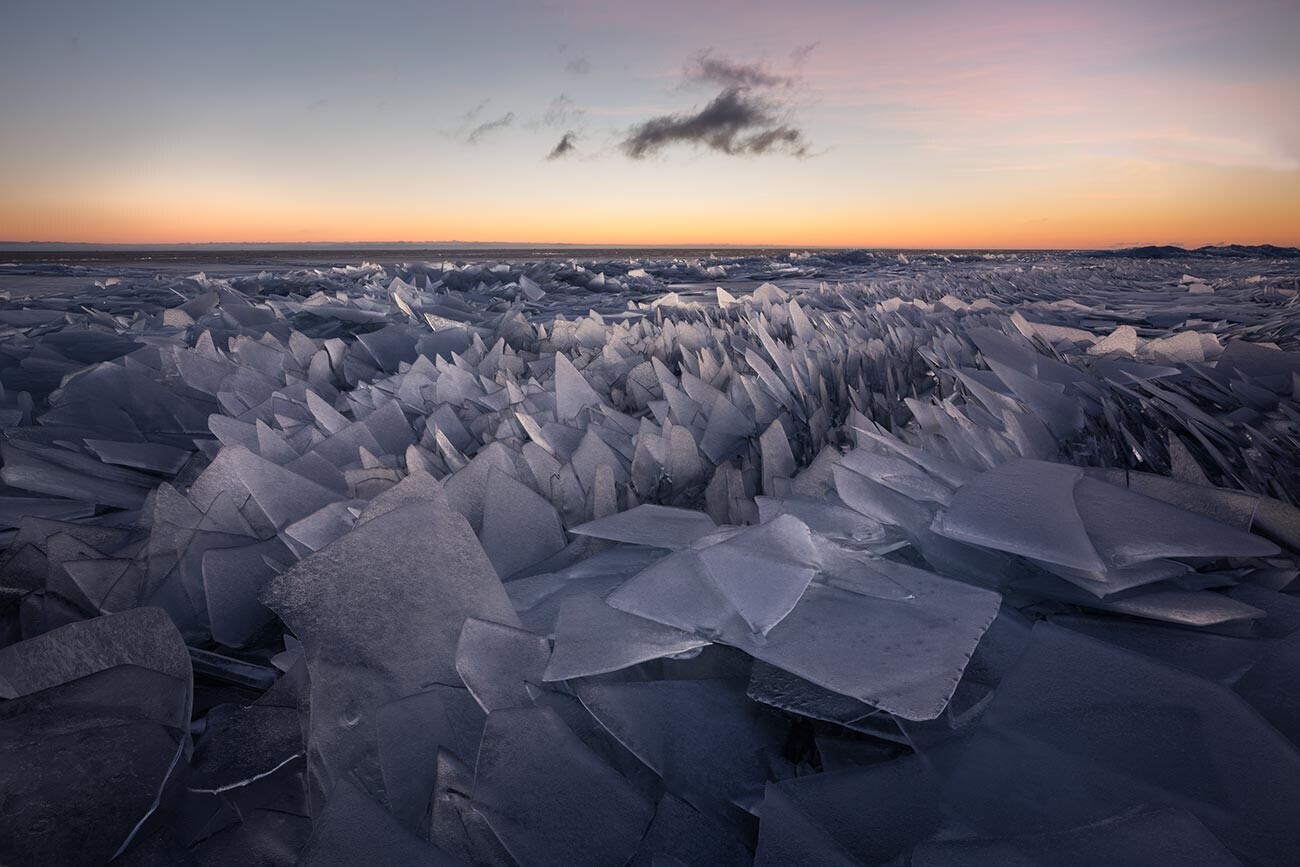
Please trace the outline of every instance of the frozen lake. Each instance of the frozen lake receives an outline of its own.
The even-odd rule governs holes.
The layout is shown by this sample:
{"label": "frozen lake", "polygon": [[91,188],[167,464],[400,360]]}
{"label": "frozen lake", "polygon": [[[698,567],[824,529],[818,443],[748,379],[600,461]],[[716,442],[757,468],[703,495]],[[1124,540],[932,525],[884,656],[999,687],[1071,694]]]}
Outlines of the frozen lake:
{"label": "frozen lake", "polygon": [[1061,863],[1074,850],[1147,852],[1143,863],[1284,864],[1300,845],[1300,720],[1293,696],[1300,625],[1300,259],[1284,250],[1122,253],[664,250],[0,253],[0,589],[0,787],[25,809],[0,811],[0,862],[265,863],[693,864],[874,863]]}

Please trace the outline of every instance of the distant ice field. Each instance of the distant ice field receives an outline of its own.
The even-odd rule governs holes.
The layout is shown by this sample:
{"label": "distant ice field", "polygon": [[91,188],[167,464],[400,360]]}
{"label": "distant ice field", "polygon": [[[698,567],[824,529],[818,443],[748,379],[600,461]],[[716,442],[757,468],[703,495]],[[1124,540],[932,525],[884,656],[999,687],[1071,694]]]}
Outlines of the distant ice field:
{"label": "distant ice field", "polygon": [[1288,864],[1300,844],[1300,704],[1300,258],[1286,249],[1148,249],[1112,253],[720,250],[439,250],[0,252],[0,793],[0,863],[657,865]]}

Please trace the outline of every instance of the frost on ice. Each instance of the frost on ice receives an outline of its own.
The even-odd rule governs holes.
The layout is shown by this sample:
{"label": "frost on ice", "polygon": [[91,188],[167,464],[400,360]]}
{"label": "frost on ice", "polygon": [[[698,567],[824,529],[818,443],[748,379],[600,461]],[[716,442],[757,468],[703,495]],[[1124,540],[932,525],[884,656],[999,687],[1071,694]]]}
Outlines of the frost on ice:
{"label": "frost on ice", "polygon": [[1300,665],[1300,310],[1295,259],[1062,254],[964,256],[848,254],[370,265],[216,276],[85,269],[86,289],[4,302],[0,317],[0,863],[649,865],[1290,863],[1299,844],[1300,709],[1291,693]]}

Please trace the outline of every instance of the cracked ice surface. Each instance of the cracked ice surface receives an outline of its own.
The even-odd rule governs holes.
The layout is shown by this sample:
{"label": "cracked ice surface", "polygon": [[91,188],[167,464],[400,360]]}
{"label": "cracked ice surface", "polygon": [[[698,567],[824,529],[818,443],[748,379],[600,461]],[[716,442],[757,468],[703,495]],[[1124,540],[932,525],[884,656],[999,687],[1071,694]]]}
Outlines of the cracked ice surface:
{"label": "cracked ice surface", "polygon": [[164,265],[4,265],[0,276],[85,285],[0,303],[0,860],[6,864],[586,864],[1287,864],[1300,844],[1300,708],[1292,688],[1300,667],[1300,260],[1280,250],[1210,254],[803,254],[438,262],[181,273]]}

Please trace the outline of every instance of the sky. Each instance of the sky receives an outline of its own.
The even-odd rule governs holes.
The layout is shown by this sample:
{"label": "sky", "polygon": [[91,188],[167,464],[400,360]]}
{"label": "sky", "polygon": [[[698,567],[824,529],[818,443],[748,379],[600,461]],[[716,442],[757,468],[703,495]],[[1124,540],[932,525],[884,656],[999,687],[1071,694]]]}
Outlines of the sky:
{"label": "sky", "polygon": [[44,0],[7,6],[0,30],[0,240],[114,243],[463,241],[900,247],[1101,248],[1145,244],[1300,243],[1300,4],[1297,0],[1030,2],[819,2],[544,0],[520,2],[118,0],[112,3]]}

